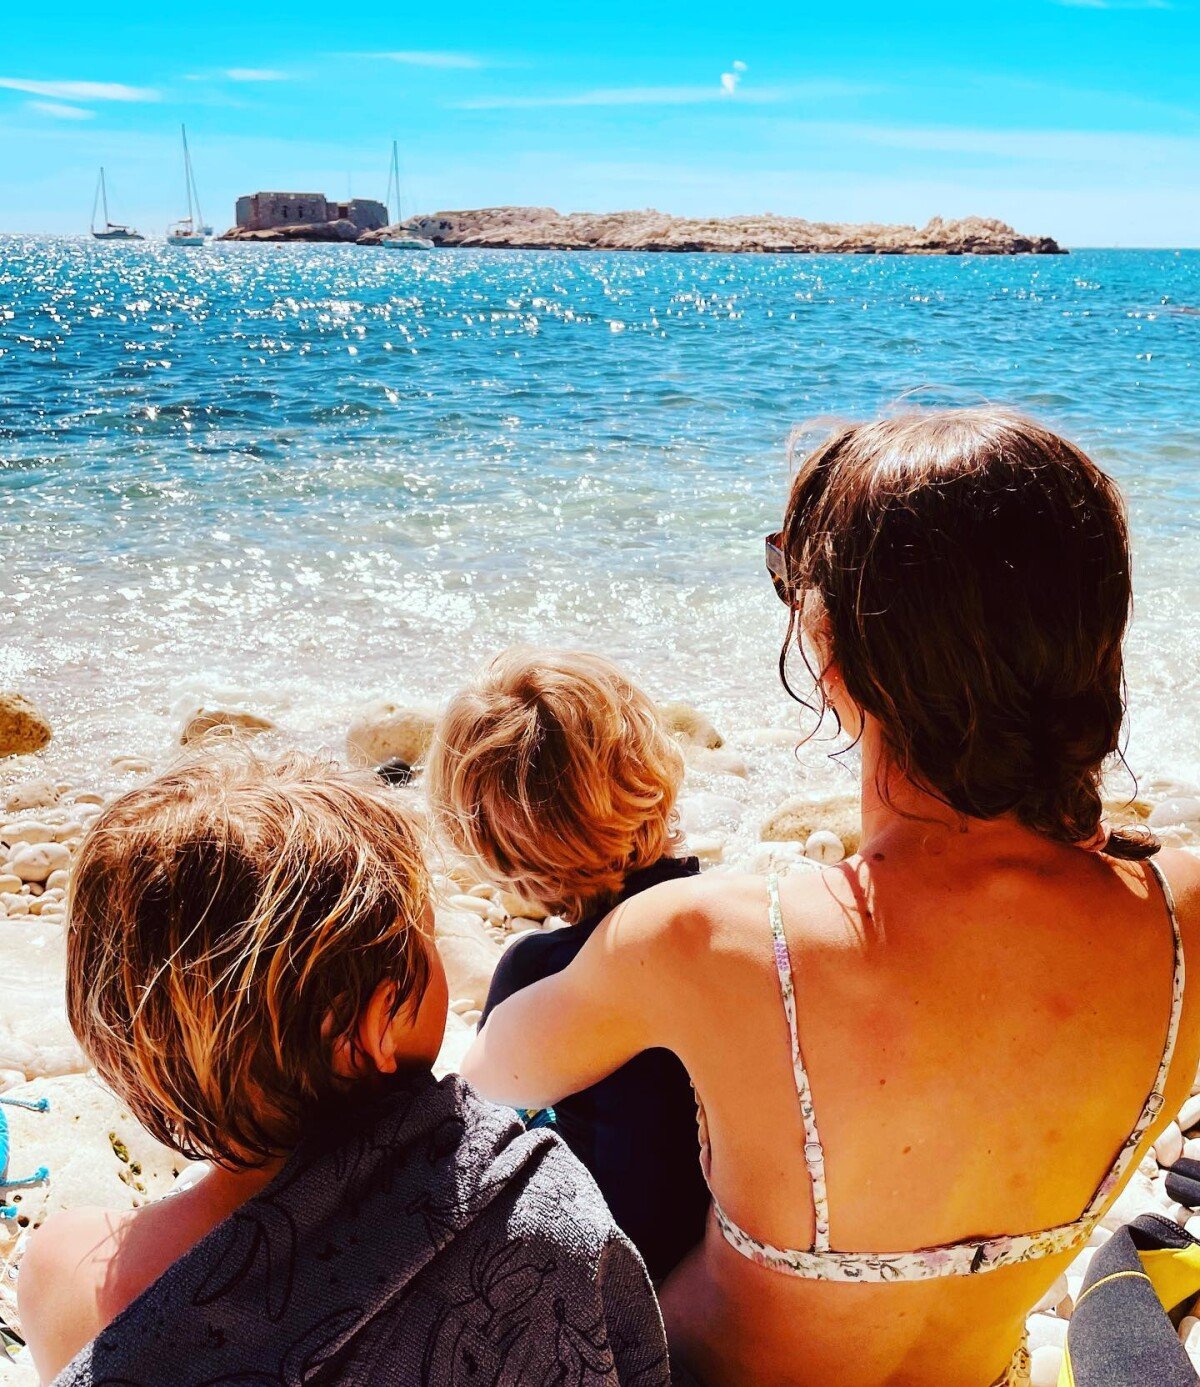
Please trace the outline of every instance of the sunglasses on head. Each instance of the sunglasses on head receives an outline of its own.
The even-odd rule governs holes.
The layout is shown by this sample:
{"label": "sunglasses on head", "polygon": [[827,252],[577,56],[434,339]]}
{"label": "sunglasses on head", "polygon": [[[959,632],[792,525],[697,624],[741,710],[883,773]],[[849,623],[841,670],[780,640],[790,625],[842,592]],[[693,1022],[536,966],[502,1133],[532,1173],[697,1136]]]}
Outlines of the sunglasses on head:
{"label": "sunglasses on head", "polygon": [[781,601],[790,607],[794,606],[794,589],[789,577],[787,559],[782,546],[783,532],[775,532],[768,535],[765,540],[766,566],[771,578],[776,592]]}

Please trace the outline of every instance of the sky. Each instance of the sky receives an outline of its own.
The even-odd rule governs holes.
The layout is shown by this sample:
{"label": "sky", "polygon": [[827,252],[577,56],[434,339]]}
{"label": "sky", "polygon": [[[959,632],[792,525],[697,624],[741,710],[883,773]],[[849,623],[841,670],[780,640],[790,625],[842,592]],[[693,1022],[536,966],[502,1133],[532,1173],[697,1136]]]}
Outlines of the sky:
{"label": "sky", "polygon": [[698,216],[772,212],[821,220],[923,223],[931,216],[990,215],[1072,246],[1200,246],[1200,0],[1009,0],[1005,3],[738,3],[500,4],[463,0],[452,6],[264,0],[118,4],[62,2],[7,5],[0,36],[0,231],[86,233],[99,165],[106,167],[112,217],[158,235],[185,209],[178,127],[186,122],[204,215],[219,231],[232,224],[236,196],[263,189],[384,197],[392,138],[400,142],[404,214],[500,204],[545,204],[567,211],[649,207]]}

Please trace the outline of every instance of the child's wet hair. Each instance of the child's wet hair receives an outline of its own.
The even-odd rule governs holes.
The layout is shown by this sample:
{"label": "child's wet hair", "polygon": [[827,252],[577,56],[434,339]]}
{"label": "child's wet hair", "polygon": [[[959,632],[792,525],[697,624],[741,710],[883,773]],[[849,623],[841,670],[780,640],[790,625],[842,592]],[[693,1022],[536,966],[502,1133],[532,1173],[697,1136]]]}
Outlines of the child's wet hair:
{"label": "child's wet hair", "polygon": [[234,1168],[255,1165],[294,1148],[308,1119],[343,1093],[333,1065],[333,1047],[341,1037],[353,1041],[356,1023],[381,981],[396,984],[396,1008],[418,1009],[430,975],[430,941],[423,931],[429,892],[417,829],[396,795],[375,779],[299,753],[270,759],[234,745],[192,759],[122,795],[99,816],[82,844],[72,883],[67,936],[67,1000],[70,1025],[102,1077],[155,1137],[184,1154]]}

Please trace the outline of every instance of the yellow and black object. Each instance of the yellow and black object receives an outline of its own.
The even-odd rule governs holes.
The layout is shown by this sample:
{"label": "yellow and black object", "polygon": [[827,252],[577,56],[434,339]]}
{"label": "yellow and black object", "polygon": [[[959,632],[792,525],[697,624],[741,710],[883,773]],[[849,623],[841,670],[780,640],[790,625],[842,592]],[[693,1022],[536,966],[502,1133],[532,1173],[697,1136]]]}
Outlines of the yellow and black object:
{"label": "yellow and black object", "polygon": [[1058,1387],[1200,1387],[1200,1377],[1178,1337],[1177,1326],[1200,1292],[1200,1243],[1171,1219],[1145,1214],[1119,1230],[1097,1250],[1091,1262],[1069,1325]]}

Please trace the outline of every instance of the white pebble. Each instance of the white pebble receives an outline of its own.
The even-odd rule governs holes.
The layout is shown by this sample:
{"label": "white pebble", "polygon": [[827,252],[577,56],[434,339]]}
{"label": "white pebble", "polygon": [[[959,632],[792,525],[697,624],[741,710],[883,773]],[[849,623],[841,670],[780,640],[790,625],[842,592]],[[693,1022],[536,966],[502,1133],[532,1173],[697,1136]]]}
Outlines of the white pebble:
{"label": "white pebble", "polygon": [[46,887],[52,890],[56,889],[63,890],[69,885],[70,876],[67,870],[60,868],[50,873],[46,880]]}
{"label": "white pebble", "polygon": [[1034,1313],[1027,1319],[1028,1346],[1031,1353],[1047,1345],[1062,1348],[1065,1344],[1069,1322],[1051,1315]]}
{"label": "white pebble", "polygon": [[1200,822],[1200,798],[1193,796],[1176,796],[1165,800],[1154,807],[1149,816],[1148,822],[1151,828],[1161,828],[1179,825],[1186,826]]}
{"label": "white pebble", "polygon": [[686,844],[686,849],[689,854],[698,858],[702,863],[713,865],[721,862],[724,856],[725,846],[723,838],[718,834],[701,835],[688,836]]}
{"label": "white pebble", "polygon": [[13,854],[9,864],[12,872],[24,881],[43,883],[53,871],[68,867],[70,863],[70,852],[65,846],[55,843],[37,843],[22,847]]}
{"label": "white pebble", "polygon": [[1178,1336],[1181,1342],[1187,1348],[1190,1338],[1194,1341],[1197,1333],[1200,1329],[1200,1319],[1191,1314],[1184,1316],[1179,1325]]}
{"label": "white pebble", "polygon": [[1159,1165],[1168,1168],[1174,1165],[1183,1154],[1184,1141],[1181,1129],[1177,1123],[1172,1122],[1153,1144],[1154,1155]]}
{"label": "white pebble", "polygon": [[77,820],[67,820],[55,827],[55,839],[60,842],[67,842],[76,840],[82,836],[84,826]]}
{"label": "white pebble", "polygon": [[1200,1138],[1189,1138],[1185,1140],[1183,1148],[1183,1158],[1187,1159],[1200,1161]]}
{"label": "white pebble", "polygon": [[736,829],[741,822],[744,812],[741,802],[729,796],[701,790],[680,800],[678,808],[680,822],[686,836],[710,834],[719,829]]}
{"label": "white pebble", "polygon": [[21,1070],[6,1068],[0,1070],[0,1093],[26,1082],[26,1074]]}
{"label": "white pebble", "polygon": [[836,864],[845,858],[845,848],[839,836],[827,829],[821,829],[813,832],[805,842],[804,853],[806,857],[825,864]]}
{"label": "white pebble", "polygon": [[482,919],[487,919],[491,909],[490,901],[481,897],[463,894],[449,897],[446,903],[449,907],[474,913]]}
{"label": "white pebble", "polygon": [[152,769],[151,763],[144,758],[133,755],[120,755],[113,758],[111,763],[114,768],[123,773],[130,774],[148,774]]}
{"label": "white pebble", "polygon": [[11,844],[24,843],[31,844],[55,840],[56,834],[54,826],[37,820],[28,820],[6,823],[0,827],[0,839]]}
{"label": "white pebble", "polygon": [[1031,1356],[1031,1364],[1030,1387],[1057,1387],[1063,1359],[1063,1350],[1058,1346],[1046,1345],[1034,1351]]}
{"label": "white pebble", "polygon": [[1190,1097],[1182,1106],[1177,1118],[1177,1123],[1181,1130],[1185,1133],[1200,1124],[1200,1093]]}
{"label": "white pebble", "polygon": [[188,1163],[180,1171],[173,1183],[173,1189],[178,1192],[192,1188],[212,1170],[212,1165],[206,1161],[199,1160]]}
{"label": "white pebble", "polygon": [[101,806],[106,803],[106,798],[102,793],[91,791],[78,791],[71,797],[75,805]]}
{"label": "white pebble", "polygon": [[0,895],[19,892],[22,884],[21,879],[15,875],[7,871],[0,874]]}

